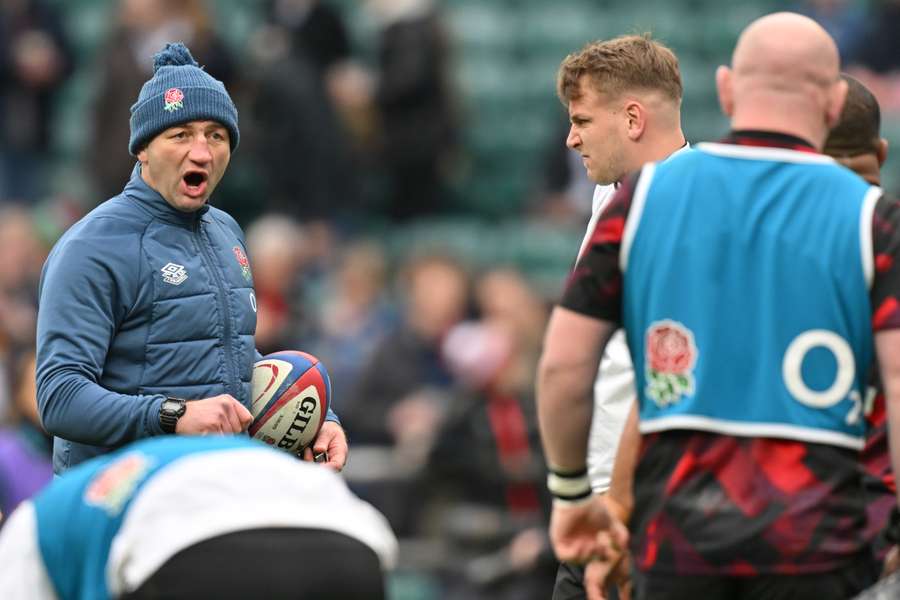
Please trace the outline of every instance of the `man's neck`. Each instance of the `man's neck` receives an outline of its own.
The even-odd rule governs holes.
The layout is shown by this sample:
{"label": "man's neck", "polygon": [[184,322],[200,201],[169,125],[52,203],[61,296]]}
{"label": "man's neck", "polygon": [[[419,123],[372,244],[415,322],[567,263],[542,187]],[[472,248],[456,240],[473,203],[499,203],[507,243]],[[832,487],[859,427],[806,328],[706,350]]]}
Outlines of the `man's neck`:
{"label": "man's neck", "polygon": [[808,114],[813,112],[812,108],[807,108],[806,113],[796,108],[786,107],[771,104],[765,105],[761,109],[754,104],[733,114],[731,122],[732,131],[748,130],[765,131],[785,134],[800,138],[812,144],[817,151],[821,151],[829,130],[824,125]]}
{"label": "man's neck", "polygon": [[636,163],[629,171],[636,170],[648,162],[654,162],[663,160],[667,158],[686,144],[685,138],[680,127],[676,127],[652,138],[645,140],[641,147],[641,152],[635,157]]}

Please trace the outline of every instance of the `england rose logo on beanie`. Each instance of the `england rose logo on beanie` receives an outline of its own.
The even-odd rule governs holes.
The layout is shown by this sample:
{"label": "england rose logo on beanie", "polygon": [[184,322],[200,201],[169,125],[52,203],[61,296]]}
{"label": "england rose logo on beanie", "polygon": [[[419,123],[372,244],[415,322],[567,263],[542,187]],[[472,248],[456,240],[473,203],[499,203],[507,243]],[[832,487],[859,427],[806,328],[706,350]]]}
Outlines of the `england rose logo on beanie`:
{"label": "england rose logo on beanie", "polygon": [[183,108],[183,104],[184,94],[179,88],[170,88],[165,92],[164,99],[165,104],[164,109],[169,112],[171,112]]}
{"label": "england rose logo on beanie", "polygon": [[694,380],[693,371],[698,355],[693,333],[681,323],[667,319],[652,323],[646,333],[646,361],[645,370],[647,381],[645,392],[659,407],[663,408],[677,402],[684,396],[694,394]]}

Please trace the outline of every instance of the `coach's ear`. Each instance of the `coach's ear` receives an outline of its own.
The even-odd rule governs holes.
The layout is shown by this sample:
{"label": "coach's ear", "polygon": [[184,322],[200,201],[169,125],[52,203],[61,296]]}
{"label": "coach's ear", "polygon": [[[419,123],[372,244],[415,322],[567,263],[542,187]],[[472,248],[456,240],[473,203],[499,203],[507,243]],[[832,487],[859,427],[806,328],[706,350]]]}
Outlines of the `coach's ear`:
{"label": "coach's ear", "polygon": [[716,84],[720,106],[724,114],[728,117],[732,117],[734,108],[731,69],[725,65],[721,65],[717,68],[716,75]]}

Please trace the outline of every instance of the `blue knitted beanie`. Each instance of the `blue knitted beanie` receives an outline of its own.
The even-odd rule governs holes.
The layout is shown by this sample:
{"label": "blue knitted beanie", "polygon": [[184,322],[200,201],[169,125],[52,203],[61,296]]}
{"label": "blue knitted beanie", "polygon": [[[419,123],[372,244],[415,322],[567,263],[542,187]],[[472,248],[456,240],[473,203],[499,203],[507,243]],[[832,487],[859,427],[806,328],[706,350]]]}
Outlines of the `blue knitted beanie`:
{"label": "blue knitted beanie", "polygon": [[219,122],[229,131],[231,151],[237,147],[239,139],[237,110],[223,84],[206,73],[193,58],[186,46],[181,43],[169,43],[161,52],[154,55],[154,76],[143,85],[136,103],[131,107],[129,153],[135,155],[158,134],[168,128],[191,121],[208,120]]}

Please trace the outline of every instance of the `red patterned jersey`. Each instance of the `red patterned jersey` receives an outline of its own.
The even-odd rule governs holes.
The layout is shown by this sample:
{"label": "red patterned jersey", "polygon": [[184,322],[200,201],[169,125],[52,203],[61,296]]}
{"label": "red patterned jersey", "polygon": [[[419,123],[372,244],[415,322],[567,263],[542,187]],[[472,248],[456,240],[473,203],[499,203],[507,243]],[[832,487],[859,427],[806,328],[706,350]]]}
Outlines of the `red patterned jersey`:
{"label": "red patterned jersey", "polygon": [[[633,556],[638,569],[675,574],[741,575],[820,572],[840,566],[863,551],[867,553],[873,534],[865,527],[873,497],[865,485],[884,484],[888,458],[877,436],[869,435],[871,477],[865,477],[858,451],[825,444],[769,438],[740,437],[690,430],[670,430],[644,435],[635,477],[635,507],[631,523]],[[592,232],[587,250],[569,278],[561,305],[579,313],[621,324],[623,279],[619,266],[619,253],[636,181],[632,176],[625,181]],[[876,204],[872,228],[876,270],[870,295],[873,331],[900,327],[900,270],[895,263],[900,256],[900,203],[883,197]],[[735,132],[725,142],[814,152],[811,146],[796,138],[761,132]],[[874,422],[881,418],[878,406],[868,417]]]}

